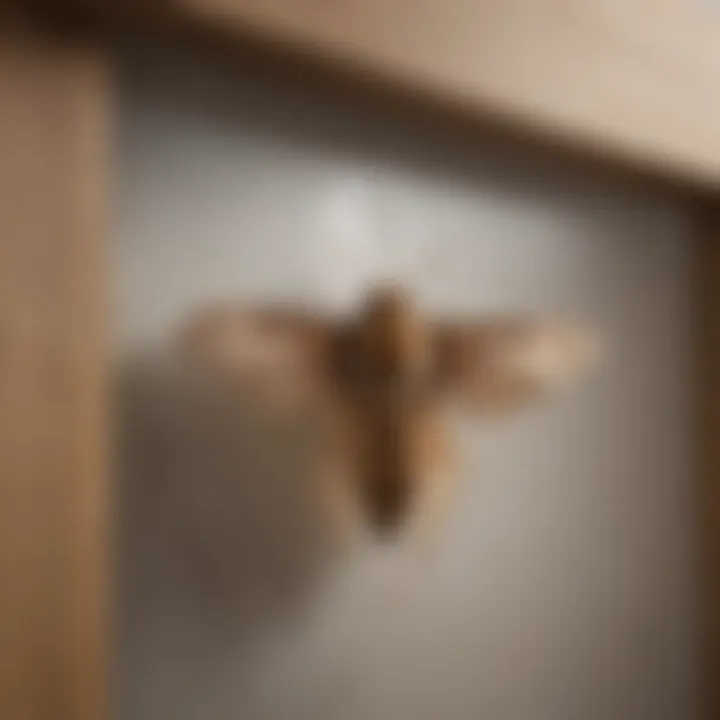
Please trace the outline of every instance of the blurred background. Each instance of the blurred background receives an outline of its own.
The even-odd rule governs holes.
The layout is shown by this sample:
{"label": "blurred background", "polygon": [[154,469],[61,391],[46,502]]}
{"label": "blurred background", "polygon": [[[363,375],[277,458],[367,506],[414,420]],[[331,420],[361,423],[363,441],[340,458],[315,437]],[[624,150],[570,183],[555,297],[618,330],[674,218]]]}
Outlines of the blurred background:
{"label": "blurred background", "polygon": [[[123,720],[233,718],[372,720],[578,718],[677,720],[698,717],[697,553],[694,546],[690,366],[690,213],[681,200],[540,160],[492,141],[420,128],[328,93],[260,76],[170,44],[134,40],[119,52],[118,182],[113,247],[117,364],[122,380],[120,643],[116,717]],[[599,330],[612,350],[606,363],[573,391],[506,423],[483,425],[459,419],[456,428],[463,468],[449,513],[431,542],[366,543],[349,554],[337,553],[296,491],[305,459],[301,428],[273,422],[222,389],[197,386],[172,360],[166,345],[189,312],[215,300],[286,301],[337,312],[354,308],[371,282],[390,277],[402,280],[429,313],[487,315],[515,312],[571,316]]]}
{"label": "blurred background", "polygon": [[[10,720],[475,720],[709,720],[720,713],[720,519],[719,512],[720,217],[715,206],[720,180],[720,45],[713,3],[672,0],[473,0],[167,0],[163,3],[38,0],[0,6],[0,718]],[[429,533],[381,542],[371,534],[349,545],[337,541],[306,489],[319,441],[315,424],[274,412],[225,376],[198,373],[178,355],[173,339],[189,315],[213,302],[282,303],[338,315],[356,309],[372,284],[389,279],[403,283],[428,317],[561,316],[596,330],[609,350],[602,364],[573,387],[503,422],[484,422],[456,413],[451,419],[460,467],[446,513]]]}

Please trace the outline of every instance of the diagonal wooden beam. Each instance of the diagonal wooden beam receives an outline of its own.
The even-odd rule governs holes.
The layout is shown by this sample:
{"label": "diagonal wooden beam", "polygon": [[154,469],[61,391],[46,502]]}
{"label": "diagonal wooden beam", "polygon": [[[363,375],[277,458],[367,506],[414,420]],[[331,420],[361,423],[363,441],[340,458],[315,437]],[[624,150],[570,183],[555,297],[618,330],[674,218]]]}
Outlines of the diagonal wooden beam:
{"label": "diagonal wooden beam", "polygon": [[348,83],[369,80],[398,92],[428,99],[451,115],[474,119],[573,154],[586,155],[667,178],[696,190],[715,192],[720,186],[720,63],[720,7],[707,2],[683,3],[673,0],[573,0],[313,0],[42,0],[42,5],[69,5],[138,27],[181,25],[200,30],[208,36],[246,44],[257,40],[346,72]]}

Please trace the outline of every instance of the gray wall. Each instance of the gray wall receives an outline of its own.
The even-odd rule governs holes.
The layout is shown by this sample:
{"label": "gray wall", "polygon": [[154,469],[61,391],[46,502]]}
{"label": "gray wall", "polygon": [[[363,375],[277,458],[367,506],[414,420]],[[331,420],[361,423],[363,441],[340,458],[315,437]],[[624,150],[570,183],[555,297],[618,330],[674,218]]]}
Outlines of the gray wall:
{"label": "gray wall", "polygon": [[[123,400],[121,648],[118,703],[122,720],[188,719],[486,720],[685,720],[694,717],[693,569],[689,451],[688,245],[684,210],[654,197],[526,162],[494,147],[465,145],[338,107],[326,99],[266,85],[165,51],[134,48],[124,53],[120,135],[120,203],[117,209],[117,336]],[[200,385],[156,351],[187,309],[212,298],[288,298],[339,309],[352,304],[370,279],[389,275],[402,276],[430,311],[533,311],[569,313],[599,327],[613,342],[612,362],[577,390],[500,427],[479,427],[462,421],[456,429],[465,467],[447,523],[431,542],[357,547],[349,557],[335,553],[297,491],[308,448],[293,423],[275,424],[221,388]]]}

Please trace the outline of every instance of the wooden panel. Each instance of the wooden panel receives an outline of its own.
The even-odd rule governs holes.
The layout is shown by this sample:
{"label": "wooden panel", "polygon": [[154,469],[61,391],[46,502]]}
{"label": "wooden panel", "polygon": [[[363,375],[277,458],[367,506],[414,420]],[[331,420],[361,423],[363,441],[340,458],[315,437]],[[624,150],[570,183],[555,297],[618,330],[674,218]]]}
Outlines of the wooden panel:
{"label": "wooden panel", "polygon": [[0,35],[0,327],[0,717],[15,720],[102,720],[106,715],[105,608],[106,590],[105,370],[104,178],[106,137],[104,60],[95,50],[3,23]]}
{"label": "wooden panel", "polygon": [[[121,4],[124,9],[134,5],[141,16],[160,8],[168,15],[232,36],[270,38],[383,82],[433,98],[457,114],[486,119],[534,137],[676,178],[695,187],[720,188],[720,4],[709,0],[433,0],[168,0],[155,4],[135,1]],[[103,0],[83,0],[98,7],[118,9],[118,4]]]}
{"label": "wooden panel", "polygon": [[716,188],[720,182],[720,5],[661,0],[403,0],[174,0],[181,11],[228,26],[234,24],[310,45],[342,62],[359,63],[369,72],[441,97],[472,112],[485,113],[564,141],[597,146],[636,162],[665,167]]}
{"label": "wooden panel", "polygon": [[701,531],[700,539],[703,558],[703,622],[704,648],[707,672],[704,687],[707,702],[705,718],[720,719],[720,208],[713,208],[703,215],[696,247],[696,304],[697,322],[696,331],[698,340],[696,385],[698,402],[698,422],[697,431],[700,523]]}

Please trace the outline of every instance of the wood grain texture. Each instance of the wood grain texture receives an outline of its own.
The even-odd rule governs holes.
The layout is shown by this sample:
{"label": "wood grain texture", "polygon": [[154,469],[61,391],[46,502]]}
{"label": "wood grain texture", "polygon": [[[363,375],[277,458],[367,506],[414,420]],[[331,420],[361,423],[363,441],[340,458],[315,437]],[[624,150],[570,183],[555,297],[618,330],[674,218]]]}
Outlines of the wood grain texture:
{"label": "wood grain texture", "polygon": [[704,717],[714,720],[720,717],[720,207],[705,209],[699,219],[695,258],[695,288],[697,373],[695,380],[698,413],[696,427],[700,545],[702,553],[703,647],[706,672],[704,679]]}
{"label": "wood grain texture", "polygon": [[16,720],[102,720],[106,715],[106,610],[107,492],[105,472],[105,308],[104,227],[106,134],[105,61],[95,49],[4,22],[0,35],[0,343],[0,717]]}

